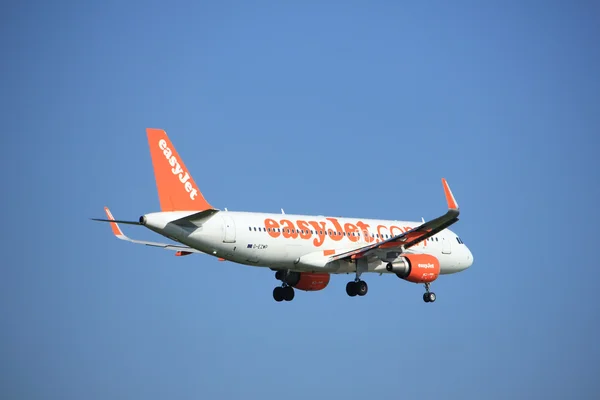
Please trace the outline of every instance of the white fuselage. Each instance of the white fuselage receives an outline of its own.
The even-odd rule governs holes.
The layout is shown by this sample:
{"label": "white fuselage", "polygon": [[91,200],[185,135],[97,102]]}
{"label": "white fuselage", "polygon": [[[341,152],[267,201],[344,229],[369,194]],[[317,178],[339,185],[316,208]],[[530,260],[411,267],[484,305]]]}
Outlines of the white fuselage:
{"label": "white fuselage", "polygon": [[[265,213],[220,211],[203,221],[183,227],[169,222],[188,216],[194,213],[178,211],[145,214],[145,226],[155,232],[203,252],[232,262],[275,269],[337,273],[347,273],[356,271],[355,263],[348,261],[328,261],[331,255],[381,241],[421,225],[421,222],[399,221]],[[440,274],[448,274],[461,271],[472,265],[473,257],[466,245],[449,228],[444,230],[406,251],[408,253],[431,254],[440,261]],[[376,249],[376,258],[369,261],[368,272],[386,273],[386,260],[393,259],[399,249]]]}

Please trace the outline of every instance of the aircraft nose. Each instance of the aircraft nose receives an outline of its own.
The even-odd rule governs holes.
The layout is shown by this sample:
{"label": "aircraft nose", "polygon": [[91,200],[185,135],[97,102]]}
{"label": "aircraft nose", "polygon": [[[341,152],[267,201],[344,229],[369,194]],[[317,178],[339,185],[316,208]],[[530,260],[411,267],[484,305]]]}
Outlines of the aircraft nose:
{"label": "aircraft nose", "polygon": [[465,246],[466,252],[466,268],[468,268],[473,264],[474,258],[472,253],[469,248]]}

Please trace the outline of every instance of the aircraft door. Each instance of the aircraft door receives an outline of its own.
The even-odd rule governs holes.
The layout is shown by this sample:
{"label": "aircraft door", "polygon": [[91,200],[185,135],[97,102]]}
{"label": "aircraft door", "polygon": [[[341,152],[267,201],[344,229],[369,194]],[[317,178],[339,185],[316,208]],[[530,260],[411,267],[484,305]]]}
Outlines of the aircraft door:
{"label": "aircraft door", "polygon": [[448,238],[444,237],[442,237],[442,253],[445,254],[451,254],[451,242]]}
{"label": "aircraft door", "polygon": [[223,243],[236,243],[236,232],[235,223],[232,217],[226,213],[223,213],[222,217],[223,219]]}

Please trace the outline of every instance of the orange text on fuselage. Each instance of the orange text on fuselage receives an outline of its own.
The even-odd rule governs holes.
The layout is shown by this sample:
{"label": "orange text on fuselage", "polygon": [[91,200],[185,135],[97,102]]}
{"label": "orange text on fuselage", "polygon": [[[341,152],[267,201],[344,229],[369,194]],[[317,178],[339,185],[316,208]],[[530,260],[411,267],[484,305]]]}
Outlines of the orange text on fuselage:
{"label": "orange text on fuselage", "polygon": [[[354,223],[340,223],[338,219],[334,218],[326,218],[320,221],[308,220],[296,220],[282,219],[278,221],[267,217],[264,221],[267,233],[273,238],[300,239],[308,240],[312,239],[314,246],[318,247],[323,245],[326,236],[335,241],[340,241],[346,238],[352,242],[356,242],[363,241],[368,243],[383,241],[392,237],[408,231],[414,228],[407,226],[404,227],[379,225],[372,227],[368,224],[361,221]],[[423,245],[427,245],[424,240]]]}

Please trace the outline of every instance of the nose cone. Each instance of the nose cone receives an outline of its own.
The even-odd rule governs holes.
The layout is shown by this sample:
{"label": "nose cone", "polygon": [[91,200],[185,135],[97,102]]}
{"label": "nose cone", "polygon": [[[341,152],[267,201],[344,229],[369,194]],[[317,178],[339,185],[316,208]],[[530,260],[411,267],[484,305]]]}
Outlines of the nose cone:
{"label": "nose cone", "polygon": [[467,246],[465,246],[466,260],[466,268],[468,268],[473,264],[474,258],[472,252],[469,250]]}

